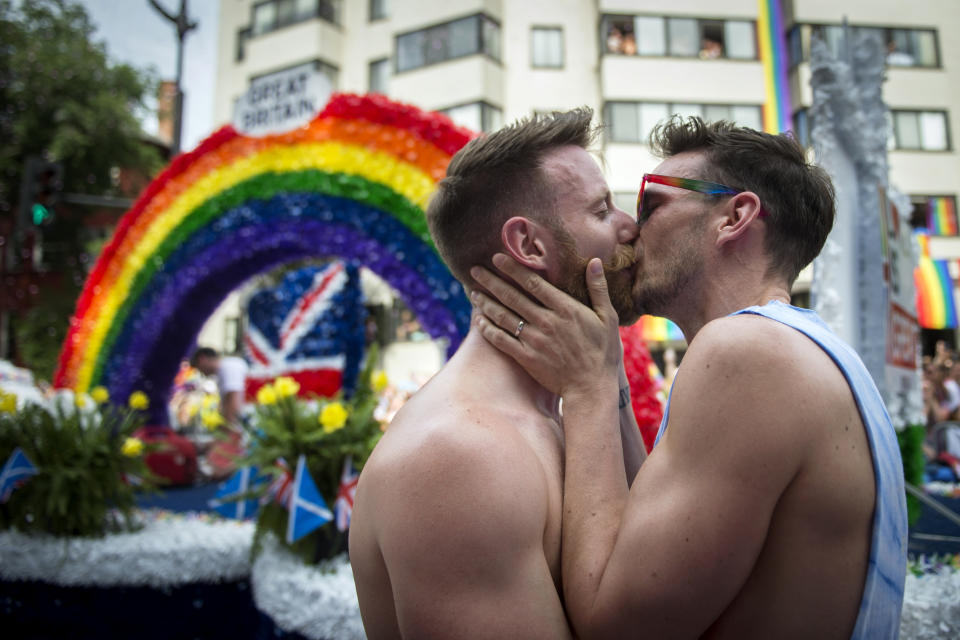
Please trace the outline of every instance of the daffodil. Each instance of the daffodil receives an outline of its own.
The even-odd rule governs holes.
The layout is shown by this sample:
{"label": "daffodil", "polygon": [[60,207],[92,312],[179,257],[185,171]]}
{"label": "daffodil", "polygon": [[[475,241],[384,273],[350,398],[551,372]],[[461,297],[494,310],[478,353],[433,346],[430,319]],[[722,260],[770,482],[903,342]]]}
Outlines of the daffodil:
{"label": "daffodil", "polygon": [[75,405],[78,409],[83,410],[87,408],[91,403],[90,397],[83,393],[79,392],[75,394],[74,399]]}
{"label": "daffodil", "polygon": [[276,379],[274,383],[275,390],[278,397],[283,398],[293,396],[297,394],[300,388],[300,384],[291,377],[281,376]]}
{"label": "daffodil", "polygon": [[17,396],[11,393],[7,393],[0,391],[0,413],[15,413],[17,408]]}
{"label": "daffodil", "polygon": [[258,403],[262,405],[274,405],[277,401],[277,394],[273,386],[268,384],[262,387],[257,391],[256,398]]}
{"label": "daffodil", "polygon": [[378,393],[384,390],[387,386],[389,382],[386,373],[382,370],[378,370],[371,376],[371,385],[374,392]]}
{"label": "daffodil", "polygon": [[321,412],[319,417],[319,421],[322,426],[325,433],[331,433],[344,427],[349,414],[347,410],[341,402],[333,402],[326,405]]}
{"label": "daffodil", "polygon": [[109,399],[109,393],[107,389],[103,386],[95,386],[90,392],[90,396],[95,403],[100,404],[106,403]]}
{"label": "daffodil", "polygon": [[124,456],[131,457],[137,457],[142,453],[144,446],[143,441],[134,437],[127,437],[123,444],[121,451]]}
{"label": "daffodil", "polygon": [[217,394],[205,394],[201,402],[202,409],[209,410],[215,408],[219,405],[220,399]]}
{"label": "daffodil", "polygon": [[208,411],[201,411],[201,419],[203,426],[209,430],[214,430],[225,422],[225,421],[221,414],[217,411]]}
{"label": "daffodil", "polygon": [[145,410],[149,408],[149,398],[143,391],[135,391],[129,396],[128,403],[129,407],[135,410]]}

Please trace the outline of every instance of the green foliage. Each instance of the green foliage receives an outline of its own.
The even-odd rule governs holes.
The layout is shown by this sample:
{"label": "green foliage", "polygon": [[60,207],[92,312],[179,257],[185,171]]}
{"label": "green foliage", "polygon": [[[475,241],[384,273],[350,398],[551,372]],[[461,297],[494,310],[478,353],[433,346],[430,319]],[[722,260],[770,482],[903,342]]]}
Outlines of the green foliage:
{"label": "green foliage", "polygon": [[[918,487],[922,482],[925,462],[922,447],[925,436],[925,427],[921,425],[912,425],[897,434],[899,444],[904,467],[905,481]],[[920,516],[922,507],[918,499],[908,493],[907,498],[908,520],[911,525],[915,523]]]}
{"label": "green foliage", "polygon": [[[116,195],[110,172],[117,167],[138,171],[149,177],[164,164],[157,148],[147,143],[135,113],[145,110],[145,99],[155,92],[156,81],[152,74],[110,61],[103,43],[93,41],[94,28],[83,6],[73,0],[0,0],[0,191],[0,218],[15,221],[24,164],[29,155],[63,163],[63,192],[93,195]],[[89,211],[83,207],[61,207],[50,225],[43,230],[44,262],[48,269],[61,275],[60,298],[72,299],[91,262],[85,251],[84,217]],[[49,298],[37,301],[40,313],[53,319],[39,330],[30,318],[18,318],[17,340],[24,363],[46,375],[52,368],[48,354],[59,347],[70,316]]]}
{"label": "green foliage", "polygon": [[59,536],[101,536],[108,532],[136,528],[131,518],[135,505],[134,488],[126,479],[134,476],[142,481],[141,490],[152,488],[152,477],[144,463],[142,454],[124,455],[123,446],[143,421],[136,411],[107,404],[96,406],[87,397],[88,409],[65,408],[60,402],[51,410],[31,403],[15,413],[0,412],[0,460],[5,462],[16,447],[20,447],[40,472],[14,491],[9,501],[0,506],[0,529],[14,527],[23,531],[37,531]]}
{"label": "green foliage", "polygon": [[[332,507],[338,491],[345,457],[351,456],[355,467],[362,468],[382,434],[380,423],[373,416],[379,397],[372,384],[373,368],[379,354],[374,344],[369,350],[364,368],[358,377],[355,391],[349,400],[340,395],[332,399],[300,400],[294,395],[277,394],[276,402],[259,403],[256,408],[255,428],[250,431],[251,442],[248,456],[241,462],[241,466],[253,466],[276,477],[286,471],[276,463],[281,458],[285,460],[292,473],[300,455],[305,455],[308,469],[325,501]],[[305,562],[311,565],[346,549],[346,535],[339,533],[333,523],[328,523],[290,546],[291,550]],[[287,509],[272,502],[260,509],[254,541],[254,553],[258,552],[262,536],[271,531],[284,545],[288,518]],[[324,408],[340,403],[348,412],[345,426],[337,429],[324,428],[320,421]],[[282,389],[283,383],[278,381],[271,389]]]}

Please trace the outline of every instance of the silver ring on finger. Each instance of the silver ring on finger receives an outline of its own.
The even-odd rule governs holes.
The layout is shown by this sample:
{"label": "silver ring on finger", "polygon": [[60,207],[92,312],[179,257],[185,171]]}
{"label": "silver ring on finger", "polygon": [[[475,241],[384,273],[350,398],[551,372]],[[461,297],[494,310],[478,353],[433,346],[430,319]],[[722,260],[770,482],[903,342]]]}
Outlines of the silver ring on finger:
{"label": "silver ring on finger", "polygon": [[521,319],[519,321],[514,333],[514,338],[519,339],[521,333],[525,325],[525,321]]}

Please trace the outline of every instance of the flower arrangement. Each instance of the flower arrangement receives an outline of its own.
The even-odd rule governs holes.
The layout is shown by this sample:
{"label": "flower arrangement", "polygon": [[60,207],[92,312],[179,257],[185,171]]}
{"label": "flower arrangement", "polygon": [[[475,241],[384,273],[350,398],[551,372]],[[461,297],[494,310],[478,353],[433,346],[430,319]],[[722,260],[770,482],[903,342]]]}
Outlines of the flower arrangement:
{"label": "flower arrangement", "polygon": [[89,394],[59,391],[47,406],[31,403],[17,409],[17,398],[5,393],[0,401],[0,464],[17,457],[28,471],[18,486],[10,485],[0,498],[0,529],[14,528],[26,532],[35,531],[60,536],[102,536],[109,532],[134,530],[138,525],[133,518],[135,503],[134,489],[152,489],[154,480],[144,463],[143,457],[149,447],[131,434],[143,423],[142,413],[150,405],[146,395],[138,391],[130,395],[126,406],[112,405],[106,388],[96,386]]}
{"label": "flower arrangement", "polygon": [[[248,431],[248,453],[239,465],[256,467],[271,482],[262,482],[249,492],[262,498],[254,541],[254,555],[258,552],[263,536],[272,532],[280,542],[285,540],[289,517],[289,497],[285,492],[297,461],[304,455],[307,469],[325,502],[332,509],[337,499],[345,465],[361,469],[383,433],[383,426],[373,417],[380,393],[386,386],[386,375],[373,369],[378,355],[378,349],[374,346],[369,349],[364,368],[360,372],[353,394],[348,398],[341,392],[332,398],[298,399],[299,384],[291,377],[279,377],[273,383],[260,388],[256,396],[255,416]],[[329,522],[292,543],[284,543],[308,565],[346,550],[346,534]]]}

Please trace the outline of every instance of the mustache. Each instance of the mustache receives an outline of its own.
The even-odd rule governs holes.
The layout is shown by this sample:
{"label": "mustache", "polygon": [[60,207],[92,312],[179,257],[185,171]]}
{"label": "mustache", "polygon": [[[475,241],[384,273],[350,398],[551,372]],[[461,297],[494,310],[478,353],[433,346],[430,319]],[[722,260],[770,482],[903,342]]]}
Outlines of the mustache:
{"label": "mustache", "polygon": [[638,260],[635,249],[632,245],[618,245],[614,253],[603,265],[605,272],[611,273],[627,269],[633,266]]}

